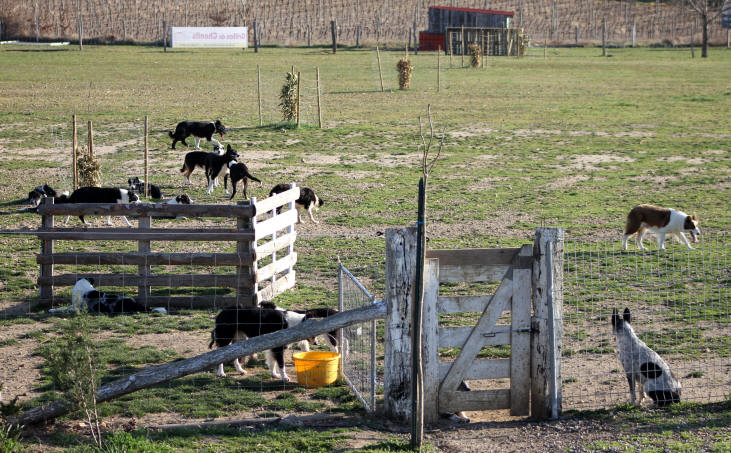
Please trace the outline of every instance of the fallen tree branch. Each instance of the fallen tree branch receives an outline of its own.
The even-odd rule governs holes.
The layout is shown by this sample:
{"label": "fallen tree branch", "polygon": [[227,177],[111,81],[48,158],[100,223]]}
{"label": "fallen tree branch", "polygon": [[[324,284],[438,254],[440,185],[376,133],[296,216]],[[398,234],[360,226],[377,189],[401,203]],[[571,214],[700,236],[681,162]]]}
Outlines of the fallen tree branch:
{"label": "fallen tree branch", "polygon": [[297,426],[309,423],[327,421],[337,421],[339,426],[346,422],[356,425],[363,422],[361,418],[349,417],[341,415],[336,415],[320,413],[315,414],[299,416],[292,415],[285,417],[252,418],[246,419],[224,420],[181,424],[147,425],[144,429],[164,431],[166,430],[189,429],[199,429],[215,427],[233,427],[259,425],[266,425],[278,423],[289,426]]}
{"label": "fallen tree branch", "polygon": [[[97,389],[96,396],[97,402],[107,401],[160,383],[215,367],[219,364],[229,362],[239,357],[246,356],[262,351],[293,343],[354,324],[386,317],[386,304],[380,301],[371,305],[339,313],[321,320],[309,320],[295,327],[259,336],[221,348],[187,359],[147,368],[131,375],[109,383]],[[62,415],[74,409],[72,404],[65,400],[58,400],[51,403],[29,409],[17,417],[8,420],[10,424],[30,425]]]}

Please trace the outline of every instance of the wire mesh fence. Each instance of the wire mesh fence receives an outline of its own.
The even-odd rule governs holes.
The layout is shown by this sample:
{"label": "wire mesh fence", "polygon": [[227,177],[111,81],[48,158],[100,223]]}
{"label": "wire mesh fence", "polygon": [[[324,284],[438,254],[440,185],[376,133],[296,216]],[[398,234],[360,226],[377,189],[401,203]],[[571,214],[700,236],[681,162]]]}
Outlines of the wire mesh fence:
{"label": "wire mesh fence", "polygon": [[633,327],[638,336],[668,363],[674,375],[682,383],[682,401],[704,402],[724,400],[731,391],[731,335],[729,301],[731,274],[728,264],[728,234],[724,232],[704,232],[701,242],[692,251],[679,244],[666,244],[667,250],[659,253],[654,247],[643,253],[631,243],[628,251],[622,250],[620,241],[608,242],[567,241],[565,245],[564,266],[564,331],[562,361],[563,409],[594,409],[629,402],[629,388],[617,352],[610,320],[613,307],[622,312],[626,306],[631,310]]}
{"label": "wire mesh fence", "polygon": [[[341,333],[342,341],[341,352],[343,356],[342,365],[342,373],[346,381],[364,407],[369,412],[375,412],[376,395],[376,319],[366,323],[354,324],[343,329]],[[341,263],[338,270],[339,292],[339,311],[356,309],[374,303],[375,299],[365,288]]]}

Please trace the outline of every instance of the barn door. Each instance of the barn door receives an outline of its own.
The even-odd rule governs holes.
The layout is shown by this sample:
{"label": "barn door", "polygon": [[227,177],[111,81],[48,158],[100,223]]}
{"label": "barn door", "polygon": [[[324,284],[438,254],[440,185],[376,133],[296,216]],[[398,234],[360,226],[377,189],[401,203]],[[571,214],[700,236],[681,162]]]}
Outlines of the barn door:
{"label": "barn door", "polygon": [[[510,409],[512,415],[525,415],[529,414],[530,385],[531,293],[532,245],[525,245],[521,248],[501,249],[442,250],[428,251],[425,272],[423,356],[424,366],[424,406],[425,422],[435,421],[439,413],[451,413],[464,410],[475,411],[501,409]],[[439,282],[497,282],[501,282],[494,294],[477,296],[440,296]],[[476,325],[449,327],[439,325],[439,314],[481,312]],[[457,390],[462,381],[509,379],[509,388],[474,389],[470,392]],[[510,345],[510,358],[492,359],[477,358],[483,346]],[[439,361],[439,348],[462,348],[454,361]],[[508,311],[511,317],[503,316]]]}

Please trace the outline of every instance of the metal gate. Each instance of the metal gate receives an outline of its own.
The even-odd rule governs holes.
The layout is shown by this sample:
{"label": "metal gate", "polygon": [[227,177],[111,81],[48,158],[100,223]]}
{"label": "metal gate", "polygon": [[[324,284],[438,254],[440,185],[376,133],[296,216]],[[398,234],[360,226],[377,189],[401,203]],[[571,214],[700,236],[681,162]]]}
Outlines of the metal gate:
{"label": "metal gate", "polygon": [[[340,344],[342,377],[362,404],[367,412],[371,413],[375,411],[376,361],[376,319],[367,322],[353,325],[341,329],[339,343]],[[356,278],[339,262],[338,275],[339,299],[339,311],[351,310],[378,302]]]}
{"label": "metal gate", "polygon": [[[476,411],[500,409],[510,409],[512,415],[528,415],[530,406],[531,312],[532,245],[525,245],[521,248],[450,250],[427,250],[424,277],[423,336],[424,402],[425,422],[431,422],[441,413],[451,413],[466,410]],[[492,295],[444,296],[439,294],[439,284],[449,282],[480,283],[478,282],[501,282]],[[439,325],[439,314],[481,312],[479,320],[474,325],[449,327]],[[509,378],[509,388],[492,388],[463,391],[458,390],[462,381],[480,381]],[[510,358],[480,359],[478,355],[484,346],[510,345]],[[439,348],[462,348],[454,361],[440,361]]]}

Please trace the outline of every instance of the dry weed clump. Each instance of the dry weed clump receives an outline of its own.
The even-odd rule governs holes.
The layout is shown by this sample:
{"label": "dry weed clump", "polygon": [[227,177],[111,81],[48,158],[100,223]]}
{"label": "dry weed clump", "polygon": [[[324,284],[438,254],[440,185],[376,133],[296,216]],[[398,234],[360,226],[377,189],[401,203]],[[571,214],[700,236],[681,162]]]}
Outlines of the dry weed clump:
{"label": "dry weed clump", "polygon": [[413,67],[409,58],[407,56],[400,59],[397,64],[397,68],[399,73],[399,90],[405,90],[410,88],[410,84],[413,71]]}
{"label": "dry weed clump", "polygon": [[285,83],[282,87],[280,95],[280,105],[284,121],[287,122],[293,121],[297,117],[298,111],[297,100],[298,94],[297,90],[298,78],[296,73],[288,72],[286,75]]}
{"label": "dry weed clump", "polygon": [[482,50],[479,45],[475,44],[470,44],[468,47],[468,51],[471,57],[470,62],[471,67],[481,67],[482,59]]}
{"label": "dry weed clump", "polygon": [[100,187],[101,181],[101,163],[92,156],[86,146],[82,146],[80,150],[81,157],[78,157],[77,164],[79,179],[79,187]]}

